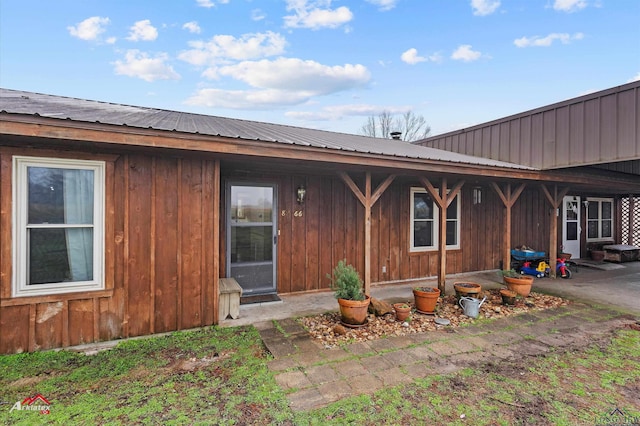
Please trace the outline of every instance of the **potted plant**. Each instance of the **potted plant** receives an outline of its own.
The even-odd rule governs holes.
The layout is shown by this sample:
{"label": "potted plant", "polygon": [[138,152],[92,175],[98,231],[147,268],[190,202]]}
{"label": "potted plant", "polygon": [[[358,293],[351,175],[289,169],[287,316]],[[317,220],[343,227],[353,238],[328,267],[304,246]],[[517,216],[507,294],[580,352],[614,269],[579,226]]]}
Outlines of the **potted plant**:
{"label": "potted plant", "polygon": [[408,319],[411,313],[411,306],[407,303],[394,303],[393,306],[395,311],[396,317],[397,320],[403,322]]}
{"label": "potted plant", "polygon": [[461,297],[468,297],[479,298],[481,290],[481,285],[476,283],[470,282],[454,282],[454,288],[456,295],[456,303],[459,302]]}
{"label": "potted plant", "polygon": [[352,265],[346,263],[346,260],[341,260],[333,270],[331,275],[327,274],[327,276],[331,281],[331,287],[338,302],[340,307],[341,321],[345,326],[360,326],[366,323],[367,317],[367,312],[370,301],[370,297],[365,295],[363,289],[363,283],[358,273]]}
{"label": "potted plant", "polygon": [[514,291],[524,297],[526,297],[529,295],[534,279],[534,277],[530,275],[524,275],[519,273],[512,269],[510,270],[502,270],[501,274],[503,277],[503,281],[506,286],[510,290]]}
{"label": "potted plant", "polygon": [[428,314],[433,314],[441,291],[437,288],[427,287],[415,287],[413,291],[415,302],[417,312]]}
{"label": "potted plant", "polygon": [[517,294],[515,291],[507,289],[502,289],[501,288],[500,293],[502,299],[502,303],[505,305],[514,305],[516,300]]}

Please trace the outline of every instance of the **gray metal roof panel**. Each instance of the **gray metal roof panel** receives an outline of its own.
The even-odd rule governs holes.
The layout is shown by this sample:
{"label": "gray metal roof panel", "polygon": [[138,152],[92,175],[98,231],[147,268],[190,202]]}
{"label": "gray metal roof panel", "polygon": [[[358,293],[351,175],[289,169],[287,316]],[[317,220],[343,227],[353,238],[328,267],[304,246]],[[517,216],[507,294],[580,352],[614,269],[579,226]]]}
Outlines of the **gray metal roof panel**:
{"label": "gray metal roof panel", "polygon": [[277,124],[166,110],[109,103],[6,89],[0,88],[0,111],[11,114],[37,115],[50,118],[142,128],[234,138],[242,140],[249,140],[298,145],[324,149],[339,150],[368,154],[479,165],[521,169],[532,169],[521,165],[471,156],[433,148],[415,145],[407,142]]}

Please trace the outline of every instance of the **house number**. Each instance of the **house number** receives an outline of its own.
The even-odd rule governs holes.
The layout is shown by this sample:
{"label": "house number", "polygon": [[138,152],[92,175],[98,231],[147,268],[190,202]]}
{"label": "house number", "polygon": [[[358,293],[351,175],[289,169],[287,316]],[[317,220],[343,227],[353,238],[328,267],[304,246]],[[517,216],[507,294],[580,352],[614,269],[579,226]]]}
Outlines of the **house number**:
{"label": "house number", "polygon": [[[303,211],[301,210],[297,210],[293,212],[293,216],[296,217],[303,217]],[[283,216],[283,217],[287,215],[287,210],[281,210],[281,216]]]}

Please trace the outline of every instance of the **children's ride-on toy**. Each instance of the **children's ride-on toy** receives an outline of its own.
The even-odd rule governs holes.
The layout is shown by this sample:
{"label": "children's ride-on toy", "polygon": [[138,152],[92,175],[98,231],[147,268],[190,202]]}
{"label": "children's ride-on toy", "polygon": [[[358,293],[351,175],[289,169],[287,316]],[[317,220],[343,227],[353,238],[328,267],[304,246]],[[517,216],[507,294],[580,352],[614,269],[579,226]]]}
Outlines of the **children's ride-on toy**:
{"label": "children's ride-on toy", "polygon": [[[531,261],[524,262],[523,266],[519,269],[521,274],[532,275],[539,278],[550,275],[550,265],[546,263],[547,262],[541,259],[534,267]],[[564,259],[558,258],[556,262],[556,275],[564,279],[570,279],[572,275],[571,270],[567,267]]]}

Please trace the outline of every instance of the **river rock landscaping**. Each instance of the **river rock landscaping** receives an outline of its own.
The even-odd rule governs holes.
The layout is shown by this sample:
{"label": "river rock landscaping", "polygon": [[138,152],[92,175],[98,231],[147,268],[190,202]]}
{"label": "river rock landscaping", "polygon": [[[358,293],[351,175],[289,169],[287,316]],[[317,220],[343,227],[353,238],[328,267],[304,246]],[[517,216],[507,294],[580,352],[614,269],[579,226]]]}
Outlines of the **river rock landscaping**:
{"label": "river rock landscaping", "polygon": [[[410,317],[405,323],[397,321],[393,312],[380,316],[369,314],[365,326],[358,328],[343,327],[340,323],[340,316],[338,312],[331,312],[314,316],[304,317],[298,320],[308,331],[316,342],[320,343],[327,348],[356,342],[369,341],[390,336],[401,336],[429,331],[441,330],[445,332],[457,327],[468,325],[484,319],[495,319],[528,312],[548,309],[570,304],[568,300],[559,297],[533,292],[526,298],[518,297],[514,305],[510,306],[502,304],[502,299],[499,289],[485,291],[484,294],[487,298],[480,308],[480,313],[477,319],[470,318],[464,315],[462,309],[458,304],[455,295],[446,296],[439,299],[434,315],[427,315],[416,312],[414,302],[406,301],[414,308]],[[449,320],[449,325],[439,325],[434,321],[438,318]]]}

